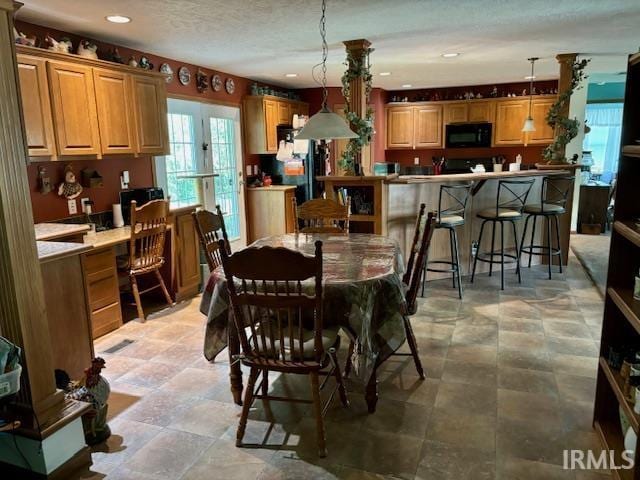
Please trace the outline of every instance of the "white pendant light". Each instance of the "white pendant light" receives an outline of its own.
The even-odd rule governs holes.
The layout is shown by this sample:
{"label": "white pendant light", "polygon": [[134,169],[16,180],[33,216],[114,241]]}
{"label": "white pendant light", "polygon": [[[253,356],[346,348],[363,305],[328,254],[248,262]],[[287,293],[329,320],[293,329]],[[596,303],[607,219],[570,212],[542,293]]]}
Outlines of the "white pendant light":
{"label": "white pendant light", "polygon": [[532,117],[532,101],[533,91],[534,69],[534,65],[535,61],[539,59],[538,57],[532,57],[528,59],[531,63],[530,87],[529,92],[529,107],[528,116],[525,120],[522,130],[522,132],[535,132],[536,130],[533,118]]}
{"label": "white pendant light", "polygon": [[326,40],[326,30],[325,21],[326,1],[322,0],[322,13],[320,23],[320,32],[322,40],[322,61],[319,65],[322,72],[321,84],[323,91],[323,95],[322,106],[319,112],[312,116],[296,136],[296,140],[318,140],[349,139],[356,138],[359,136],[350,129],[345,119],[334,113],[328,108],[327,101],[328,93],[326,85],[326,63],[328,55],[328,46]]}

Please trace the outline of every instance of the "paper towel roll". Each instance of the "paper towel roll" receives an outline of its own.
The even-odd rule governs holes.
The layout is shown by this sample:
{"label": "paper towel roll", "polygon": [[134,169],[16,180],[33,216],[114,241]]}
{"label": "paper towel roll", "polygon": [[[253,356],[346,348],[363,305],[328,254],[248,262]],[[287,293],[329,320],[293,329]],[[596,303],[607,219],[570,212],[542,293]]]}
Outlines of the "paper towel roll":
{"label": "paper towel roll", "polygon": [[113,204],[112,206],[113,218],[113,223],[114,227],[118,228],[124,226],[124,223],[122,211],[121,204]]}

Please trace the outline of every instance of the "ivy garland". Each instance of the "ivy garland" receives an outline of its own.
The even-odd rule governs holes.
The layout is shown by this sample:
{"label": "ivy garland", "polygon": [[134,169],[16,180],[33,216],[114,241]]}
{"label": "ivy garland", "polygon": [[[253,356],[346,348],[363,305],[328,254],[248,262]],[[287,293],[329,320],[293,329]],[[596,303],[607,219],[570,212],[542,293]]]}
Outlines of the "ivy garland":
{"label": "ivy garland", "polygon": [[374,132],[373,125],[373,110],[368,107],[364,118],[360,117],[356,112],[352,111],[350,83],[354,80],[361,78],[364,80],[366,102],[369,103],[372,86],[372,75],[370,71],[369,55],[374,50],[371,48],[363,50],[361,58],[355,58],[351,52],[347,52],[347,58],[345,62],[347,68],[341,79],[342,83],[342,92],[345,99],[345,107],[344,111],[346,119],[351,125],[358,137],[350,140],[347,144],[339,162],[341,167],[349,173],[356,174],[356,169],[355,160],[358,153],[361,152],[362,148],[370,143]]}
{"label": "ivy garland", "polygon": [[568,103],[574,91],[583,87],[579,84],[587,77],[584,71],[591,59],[582,59],[584,60],[574,62],[572,66],[572,78],[568,89],[560,94],[557,100],[550,109],[546,117],[547,124],[554,129],[555,135],[553,143],[546,147],[543,152],[543,159],[550,164],[564,164],[568,163],[564,153],[567,145],[578,135],[580,123],[577,118],[571,119],[562,114],[563,109]]}

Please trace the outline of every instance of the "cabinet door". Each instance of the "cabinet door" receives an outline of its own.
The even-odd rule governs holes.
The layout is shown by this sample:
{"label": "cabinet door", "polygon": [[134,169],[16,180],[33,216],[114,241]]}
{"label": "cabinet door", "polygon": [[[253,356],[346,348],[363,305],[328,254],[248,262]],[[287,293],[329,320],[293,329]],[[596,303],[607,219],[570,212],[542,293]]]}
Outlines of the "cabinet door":
{"label": "cabinet door", "polygon": [[134,153],[135,149],[135,122],[132,110],[132,101],[130,75],[121,72],[95,68],[93,71],[98,119],[102,152],[103,154]]}
{"label": "cabinet door", "polygon": [[50,91],[53,107],[53,115],[56,134],[57,147],[59,155],[99,155],[101,151],[96,107],[93,77],[91,68],[80,65],[55,61],[48,61],[47,66]]}
{"label": "cabinet door", "polygon": [[442,140],[443,136],[442,109],[442,105],[425,106],[415,107],[414,122],[415,120],[414,135],[414,144],[415,148],[440,148],[443,144]]}
{"label": "cabinet door", "polygon": [[468,111],[468,122],[489,122],[494,123],[495,113],[495,101],[475,101],[469,102]]}
{"label": "cabinet door", "polygon": [[133,75],[132,80],[132,87],[135,110],[137,153],[152,154],[160,155],[169,153],[167,107],[165,81],[161,78]]}
{"label": "cabinet door", "polygon": [[513,101],[502,101],[497,103],[496,112],[496,117],[494,143],[496,145],[518,145],[524,143],[524,136],[522,128],[527,115],[527,110],[528,102],[520,100]]}
{"label": "cabinet door", "polygon": [[28,151],[29,156],[56,156],[54,132],[45,60],[17,54],[19,80]]}
{"label": "cabinet door", "polygon": [[554,138],[554,130],[547,124],[546,119],[547,114],[552,105],[555,103],[555,99],[534,99],[532,103],[532,116],[536,130],[536,131],[527,133],[527,139],[529,144],[549,144],[553,142]]}
{"label": "cabinet door", "polygon": [[386,140],[386,149],[401,148],[413,148],[414,126],[414,112],[413,108],[409,106],[405,107],[392,107],[387,109]]}
{"label": "cabinet door", "polygon": [[465,122],[468,120],[468,112],[469,106],[467,102],[461,102],[457,103],[445,104],[444,109],[444,114],[445,124]]}
{"label": "cabinet door", "polygon": [[264,110],[264,122],[266,141],[266,147],[267,153],[276,153],[278,148],[277,141],[278,110],[278,102],[271,100],[264,100],[263,106]]}
{"label": "cabinet door", "polygon": [[178,261],[177,260],[178,276],[178,295],[185,291],[190,290],[196,293],[200,282],[200,268],[199,245],[193,219],[190,212],[176,217]]}
{"label": "cabinet door", "polygon": [[288,102],[284,102],[280,101],[281,102],[276,102],[277,104],[278,125],[292,125],[292,117],[293,113],[292,110],[292,106]]}

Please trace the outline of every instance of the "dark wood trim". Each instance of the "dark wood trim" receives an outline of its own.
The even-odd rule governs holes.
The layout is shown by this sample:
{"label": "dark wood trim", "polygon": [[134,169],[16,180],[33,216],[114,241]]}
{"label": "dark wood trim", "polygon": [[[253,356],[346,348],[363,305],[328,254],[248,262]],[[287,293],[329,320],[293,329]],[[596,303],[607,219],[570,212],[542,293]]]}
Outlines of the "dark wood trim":
{"label": "dark wood trim", "polygon": [[0,462],[0,471],[10,475],[3,478],[14,478],[24,480],[67,480],[77,473],[89,468],[92,464],[91,450],[89,446],[85,446],[66,462],[49,474],[43,474],[24,469],[8,463]]}

